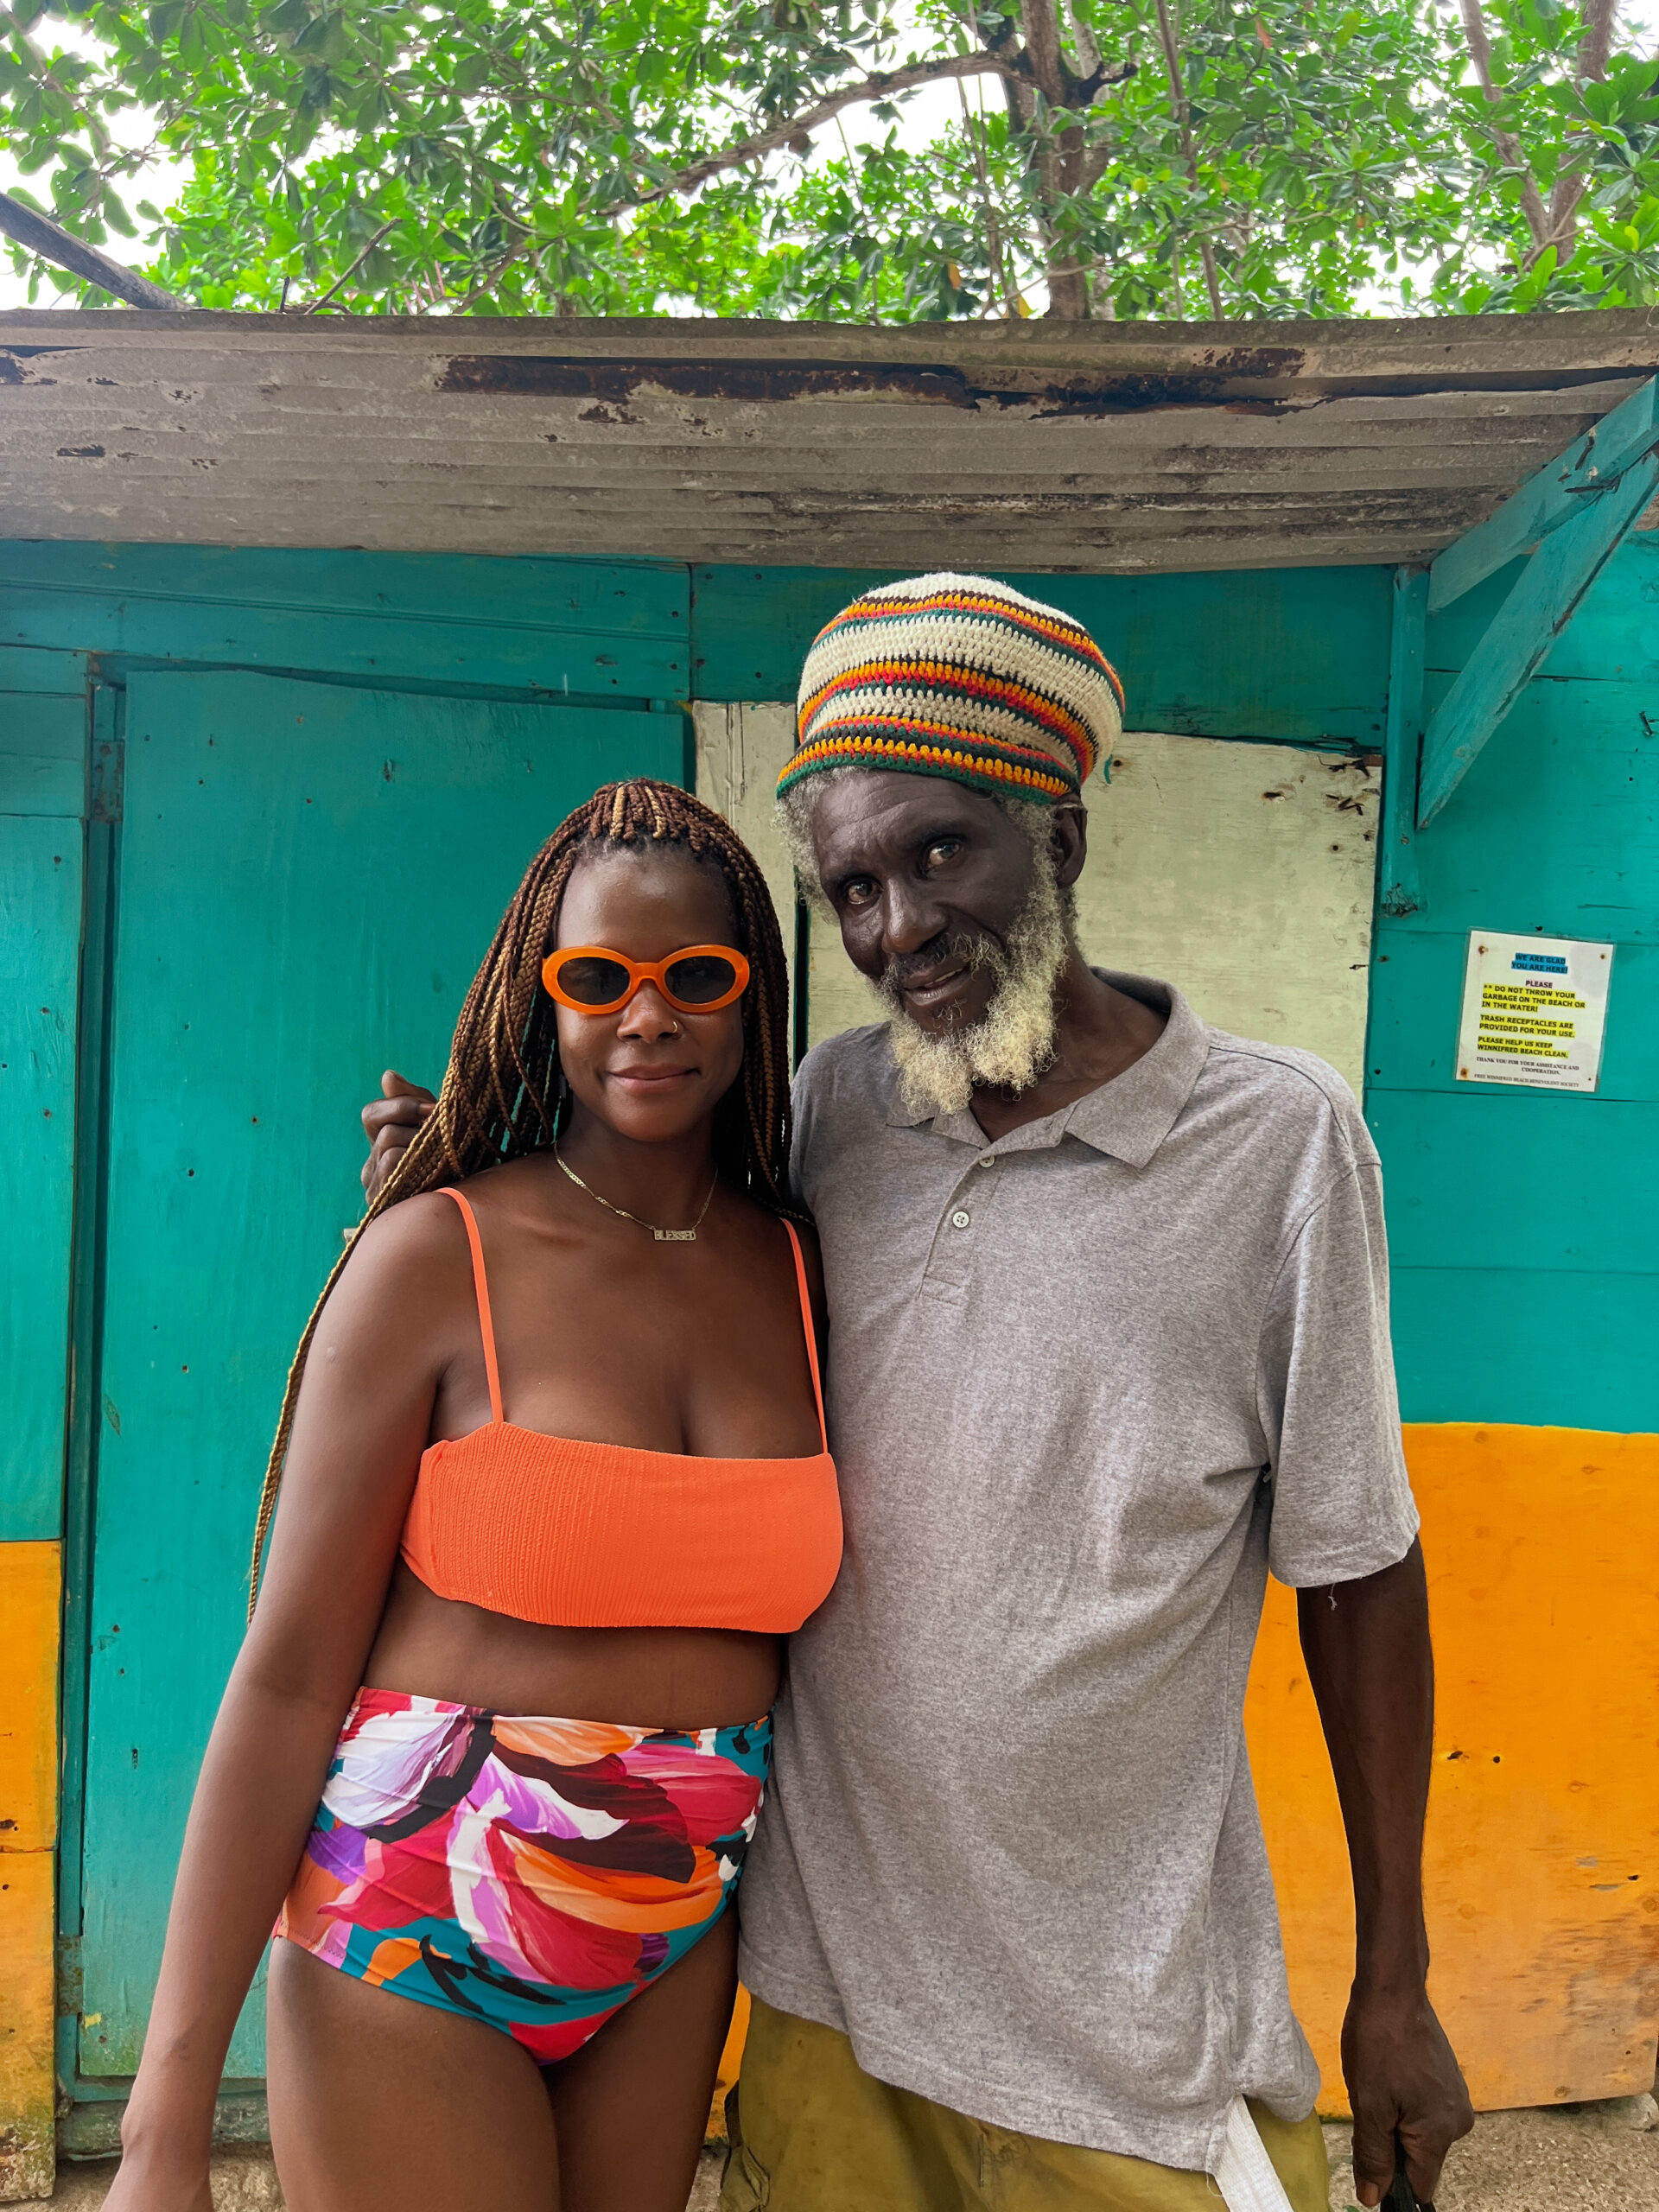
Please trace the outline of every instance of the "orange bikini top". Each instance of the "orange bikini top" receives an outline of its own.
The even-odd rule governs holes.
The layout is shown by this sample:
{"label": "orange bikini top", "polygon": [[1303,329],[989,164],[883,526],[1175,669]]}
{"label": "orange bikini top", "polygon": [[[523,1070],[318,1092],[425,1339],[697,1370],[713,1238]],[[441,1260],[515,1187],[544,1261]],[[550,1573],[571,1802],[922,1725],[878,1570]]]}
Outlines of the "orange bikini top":
{"label": "orange bikini top", "polygon": [[[505,1420],[481,1242],[472,1207],[458,1190],[447,1190],[462,1213],[468,1236],[492,1412],[489,1426],[429,1446],[423,1454],[401,1543],[402,1558],[434,1593],[539,1624],[581,1627],[679,1626],[782,1634],[797,1629],[829,1594],[840,1563],[842,1535],[835,1464],[827,1449],[809,1458],[723,1459],[568,1439],[521,1428]],[[786,1223],[794,1252],[806,1347],[823,1435],[823,1395],[804,1263],[796,1230]]]}

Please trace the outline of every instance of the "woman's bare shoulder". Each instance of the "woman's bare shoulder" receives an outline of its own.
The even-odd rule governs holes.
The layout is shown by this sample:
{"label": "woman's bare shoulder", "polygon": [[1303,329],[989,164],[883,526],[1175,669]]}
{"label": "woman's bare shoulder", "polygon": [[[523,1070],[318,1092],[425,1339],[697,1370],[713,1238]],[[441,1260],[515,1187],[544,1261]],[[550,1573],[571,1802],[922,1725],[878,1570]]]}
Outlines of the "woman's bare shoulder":
{"label": "woman's bare shoulder", "polygon": [[329,1301],[328,1312],[344,1317],[371,1309],[390,1319],[404,1320],[451,1303],[461,1292],[470,1297],[470,1261],[465,1228],[455,1205],[437,1191],[400,1200],[360,1226],[354,1235],[348,1260]]}

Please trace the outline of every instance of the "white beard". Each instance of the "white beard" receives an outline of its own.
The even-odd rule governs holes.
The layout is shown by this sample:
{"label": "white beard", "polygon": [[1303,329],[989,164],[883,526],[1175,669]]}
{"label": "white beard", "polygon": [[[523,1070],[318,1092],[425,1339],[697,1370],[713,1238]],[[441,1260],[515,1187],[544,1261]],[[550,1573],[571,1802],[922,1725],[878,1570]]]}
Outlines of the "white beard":
{"label": "white beard", "polygon": [[1009,933],[1006,950],[975,940],[969,956],[972,963],[992,972],[995,987],[983,1018],[962,1030],[936,1035],[922,1028],[906,1009],[893,974],[873,986],[887,1013],[890,1042],[899,1072],[903,1105],[912,1113],[950,1116],[967,1109],[976,1084],[1020,1093],[1031,1088],[1053,1061],[1057,1032],[1056,988],[1073,945],[1065,901],[1047,853],[1040,852],[1027,901]]}

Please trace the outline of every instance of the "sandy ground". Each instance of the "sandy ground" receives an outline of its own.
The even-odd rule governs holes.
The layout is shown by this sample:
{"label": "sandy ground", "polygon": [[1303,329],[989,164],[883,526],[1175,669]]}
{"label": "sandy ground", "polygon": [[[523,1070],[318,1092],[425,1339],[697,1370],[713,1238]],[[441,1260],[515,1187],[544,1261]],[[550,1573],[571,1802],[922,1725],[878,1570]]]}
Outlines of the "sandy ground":
{"label": "sandy ground", "polygon": [[[1619,2105],[1487,2114],[1450,2158],[1437,2201],[1437,2212],[1659,2212],[1659,2130],[1632,2125],[1649,2116],[1634,2099]],[[281,2212],[282,2201],[266,2152],[249,2150],[225,2153],[214,2162],[213,2190],[216,2212]],[[101,2204],[115,2168],[112,2161],[63,2168],[53,2204],[63,2212],[93,2212]],[[1348,2212],[1354,2205],[1346,2128],[1327,2127],[1332,2169],[1332,2212]],[[715,2212],[721,2168],[720,2155],[707,2153],[687,2212]],[[882,2212],[882,2208],[848,2208],[845,2212]]]}
{"label": "sandy ground", "polygon": [[[1659,2133],[1638,2125],[1655,2115],[1651,2100],[1628,2099],[1608,2107],[1566,2107],[1491,2113],[1479,2116],[1473,2134],[1455,2148],[1447,2161],[1436,2201],[1436,2212],[1659,2212]],[[1325,2136],[1332,2161],[1332,2212],[1348,2212],[1356,2203],[1352,2190],[1349,2128],[1328,2125]]]}

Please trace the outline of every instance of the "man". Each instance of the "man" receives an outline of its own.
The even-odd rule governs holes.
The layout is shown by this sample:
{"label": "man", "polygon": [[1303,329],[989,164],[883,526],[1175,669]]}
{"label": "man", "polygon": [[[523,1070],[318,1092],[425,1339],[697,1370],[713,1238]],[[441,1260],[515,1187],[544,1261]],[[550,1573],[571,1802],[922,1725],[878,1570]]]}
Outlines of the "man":
{"label": "man", "polygon": [[[821,1232],[830,1319],[830,1407],[848,1537],[836,1590],[794,1641],[777,1725],[775,1789],[745,1874],[741,1967],[753,1997],[724,2212],[927,2212],[963,2205],[1026,2212],[1325,2212],[1326,2180],[1313,2060],[1294,2017],[1243,1737],[1242,1704],[1268,1568],[1300,1589],[1302,1637],[1347,1827],[1357,1916],[1357,1967],[1343,2039],[1360,2202],[1376,2205],[1393,2179],[1397,2141],[1420,2199],[1471,2117],[1460,2072],[1427,1999],[1420,1867],[1433,1713],[1425,1583],[1394,1397],[1377,1159],[1351,1093],[1317,1058],[1211,1030],[1169,984],[1090,969],[1076,944],[1071,895],[1086,854],[1081,785],[1120,734],[1118,681],[1079,624],[994,582],[936,575],[859,599],[815,641],[802,677],[798,745],[779,796],[804,883],[830,909],[888,1019],[817,1047],[798,1077],[796,1177]],[[383,1160],[416,1109],[397,1098],[365,1112]]]}

